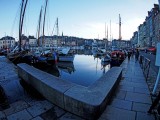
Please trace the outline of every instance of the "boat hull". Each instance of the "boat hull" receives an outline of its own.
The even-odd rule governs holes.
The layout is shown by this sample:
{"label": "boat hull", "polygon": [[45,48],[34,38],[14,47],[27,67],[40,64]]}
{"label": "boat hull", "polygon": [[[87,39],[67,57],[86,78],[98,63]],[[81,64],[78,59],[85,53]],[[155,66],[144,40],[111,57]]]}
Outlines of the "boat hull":
{"label": "boat hull", "polygon": [[73,62],[74,61],[74,57],[76,56],[72,55],[70,56],[59,56],[58,59],[60,61],[69,62]]}

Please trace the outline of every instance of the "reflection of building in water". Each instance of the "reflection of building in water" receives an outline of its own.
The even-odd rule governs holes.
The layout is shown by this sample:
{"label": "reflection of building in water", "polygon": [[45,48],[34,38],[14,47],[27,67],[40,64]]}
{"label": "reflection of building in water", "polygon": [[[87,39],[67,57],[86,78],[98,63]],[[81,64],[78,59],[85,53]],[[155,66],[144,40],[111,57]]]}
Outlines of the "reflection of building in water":
{"label": "reflection of building in water", "polygon": [[75,70],[73,62],[58,62],[57,65],[59,70],[62,71],[66,72],[67,73],[72,74]]}

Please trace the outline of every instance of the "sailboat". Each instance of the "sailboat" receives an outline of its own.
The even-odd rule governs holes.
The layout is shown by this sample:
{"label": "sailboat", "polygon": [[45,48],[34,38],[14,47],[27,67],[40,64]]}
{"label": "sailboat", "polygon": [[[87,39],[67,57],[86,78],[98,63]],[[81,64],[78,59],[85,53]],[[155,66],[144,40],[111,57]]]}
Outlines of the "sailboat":
{"label": "sailboat", "polygon": [[23,23],[26,9],[28,1],[29,0],[22,0],[20,13],[19,26],[19,46],[16,48],[18,48],[18,52],[15,48],[14,52],[11,52],[11,53],[7,55],[8,59],[12,61],[12,62],[16,64],[22,62],[22,56],[24,56],[28,51],[23,50],[23,52],[21,46],[22,37]]}
{"label": "sailboat", "polygon": [[57,40],[55,41],[57,41],[57,45],[55,46],[57,46],[56,51],[57,52],[53,51],[53,58],[51,59],[56,60],[56,57],[58,61],[69,62],[73,62],[74,61],[74,57],[75,57],[73,53],[70,52],[70,47],[63,47],[65,46],[61,47],[58,47],[58,38],[59,32],[58,21],[58,17],[56,21],[57,36]]}
{"label": "sailboat", "polygon": [[[119,46],[119,49],[115,49],[115,50],[111,52],[111,66],[118,66],[124,61],[125,57],[125,53],[121,50],[120,49],[121,46]],[[121,35],[121,18],[119,13],[119,40],[120,42],[122,38]]]}
{"label": "sailboat", "polygon": [[43,34],[41,38],[42,42],[41,47],[40,44],[40,36],[39,38],[40,34],[41,23],[42,13],[42,8],[41,8],[39,17],[38,30],[38,46],[35,52],[34,53],[34,65],[36,68],[43,69],[49,66],[48,62],[47,61],[47,57],[45,56],[44,41],[45,36],[44,35],[45,22],[46,12],[47,7],[48,3],[48,0],[46,0],[45,4],[45,8],[43,22]]}

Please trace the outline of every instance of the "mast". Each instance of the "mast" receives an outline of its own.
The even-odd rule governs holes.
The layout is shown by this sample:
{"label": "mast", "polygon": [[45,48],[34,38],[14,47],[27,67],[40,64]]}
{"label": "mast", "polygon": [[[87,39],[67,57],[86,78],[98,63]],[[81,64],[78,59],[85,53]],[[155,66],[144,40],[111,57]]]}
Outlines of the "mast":
{"label": "mast", "polygon": [[56,21],[57,21],[56,23],[57,35],[57,41],[56,39],[57,43],[57,48],[58,46],[58,42],[59,30],[58,22],[58,17]]}
{"label": "mast", "polygon": [[38,34],[37,38],[38,36],[37,40],[38,39],[37,43],[39,47],[40,45],[40,40],[39,42],[40,32],[41,24],[42,12],[42,6],[40,12],[39,17],[38,30],[37,29],[38,33]]}
{"label": "mast", "polygon": [[108,25],[107,27],[107,41],[108,39]]}
{"label": "mast", "polygon": [[121,17],[119,13],[119,40],[121,40],[122,39],[121,34]]}
{"label": "mast", "polygon": [[45,9],[44,15],[43,26],[43,35],[42,42],[42,46],[43,48],[44,40],[44,34],[45,22],[46,11],[48,2],[48,0],[46,0]]}
{"label": "mast", "polygon": [[112,41],[111,34],[111,19],[110,22],[110,41]]}
{"label": "mast", "polygon": [[106,38],[106,22],[105,24],[105,40]]}
{"label": "mast", "polygon": [[19,47],[19,51],[21,51],[21,40],[22,32],[23,24],[25,13],[26,8],[28,1],[28,0],[25,1],[25,6],[24,4],[24,0],[22,0],[22,5],[20,15],[20,21],[19,26],[20,24],[19,36],[19,40],[20,44]]}
{"label": "mast", "polygon": [[57,24],[56,22],[57,32],[57,36],[59,36],[59,30],[58,21],[58,17],[57,20]]}
{"label": "mast", "polygon": [[19,51],[21,51],[21,26],[22,18],[22,14],[23,10],[24,0],[22,0],[20,13],[19,26]]}
{"label": "mast", "polygon": [[104,38],[105,42],[105,50],[106,48],[106,44],[107,40],[106,35],[106,22],[105,24],[105,40]]}

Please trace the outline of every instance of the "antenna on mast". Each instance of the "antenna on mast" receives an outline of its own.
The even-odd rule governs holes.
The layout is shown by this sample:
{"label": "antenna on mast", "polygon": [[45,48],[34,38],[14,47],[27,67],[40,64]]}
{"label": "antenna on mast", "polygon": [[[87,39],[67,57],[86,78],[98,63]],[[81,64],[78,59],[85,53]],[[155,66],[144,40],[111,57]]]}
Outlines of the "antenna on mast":
{"label": "antenna on mast", "polygon": [[107,41],[108,39],[108,25],[107,27]]}
{"label": "antenna on mast", "polygon": [[59,31],[58,20],[58,16],[57,18],[56,26],[57,28],[57,36],[59,36]]}
{"label": "antenna on mast", "polygon": [[56,24],[57,34],[57,38],[56,43],[58,48],[58,41],[59,31],[58,20],[58,16],[57,19]]}
{"label": "antenna on mast", "polygon": [[121,31],[121,17],[119,13],[119,40],[122,40]]}
{"label": "antenna on mast", "polygon": [[112,41],[111,34],[111,19],[110,22],[110,41]]}
{"label": "antenna on mast", "polygon": [[106,38],[106,22],[105,24],[105,40]]}

